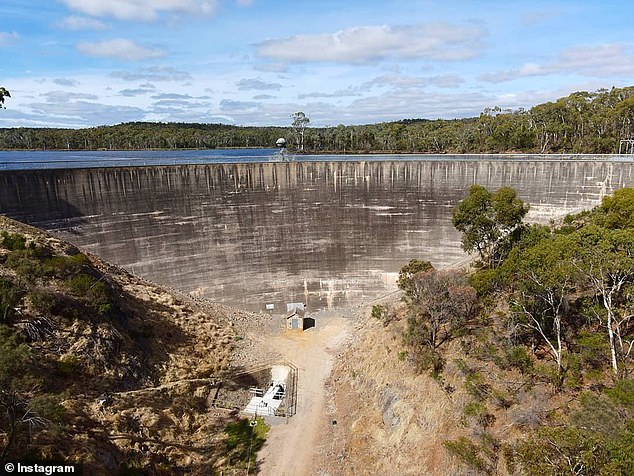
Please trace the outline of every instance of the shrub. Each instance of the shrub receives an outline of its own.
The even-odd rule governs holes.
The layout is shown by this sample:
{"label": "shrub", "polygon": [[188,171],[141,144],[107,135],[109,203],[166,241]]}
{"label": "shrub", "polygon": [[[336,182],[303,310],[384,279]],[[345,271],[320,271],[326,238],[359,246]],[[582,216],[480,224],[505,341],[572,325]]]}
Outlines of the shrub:
{"label": "shrub", "polygon": [[626,429],[613,441],[609,444],[610,461],[601,471],[601,476],[626,476],[634,474],[634,421],[630,420],[627,424]]}
{"label": "shrub", "polygon": [[634,412],[634,379],[625,379],[617,381],[615,387],[605,390],[605,392],[612,401],[625,407],[630,412]]}
{"label": "shrub", "polygon": [[57,362],[57,372],[59,376],[66,377],[70,377],[78,375],[81,371],[81,363],[78,357],[71,355],[60,358]]}
{"label": "shrub", "polygon": [[528,373],[533,367],[533,362],[527,350],[522,346],[512,346],[505,351],[502,368],[516,368],[523,374]]}
{"label": "shrub", "polygon": [[432,265],[429,261],[414,259],[412,259],[408,264],[403,266],[400,270],[397,282],[398,287],[405,292],[406,296],[412,297],[414,290],[414,284],[413,279],[416,274],[420,272],[424,272],[433,269]]}
{"label": "shrub", "polygon": [[256,420],[241,419],[236,422],[228,424],[225,429],[226,441],[226,448],[230,461],[237,462],[248,461],[249,464],[255,465],[256,455],[266,441],[266,437],[270,428],[261,417]]}
{"label": "shrub", "polygon": [[481,402],[469,402],[465,407],[463,411],[464,417],[465,417],[464,422],[466,425],[467,420],[474,420],[477,424],[483,428],[486,428],[490,426],[494,423],[496,419],[494,415],[489,413],[485,405]]}
{"label": "shrub", "polygon": [[371,316],[376,319],[382,319],[386,311],[385,307],[381,305],[373,305],[371,313]]}
{"label": "shrub", "polygon": [[486,383],[484,378],[480,372],[472,370],[465,376],[465,388],[469,394],[479,400],[485,400],[488,396],[491,390],[491,386]]}
{"label": "shrub", "polygon": [[584,392],[579,396],[580,409],[570,416],[570,422],[578,428],[590,430],[609,436],[623,426],[623,422],[619,410],[607,396],[591,392]]}
{"label": "shrub", "polygon": [[599,333],[586,330],[582,330],[579,334],[576,340],[576,349],[582,364],[583,368],[601,370],[609,360],[609,347],[604,336]]}
{"label": "shrub", "polygon": [[588,430],[571,427],[563,428],[554,428],[546,427],[540,429],[526,440],[515,445],[509,455],[509,466],[519,466],[521,474],[579,474],[596,475],[601,474],[601,470],[609,461],[608,445],[606,440],[596,433]]}
{"label": "shrub", "polygon": [[44,270],[42,264],[37,258],[33,257],[32,253],[28,250],[17,250],[11,252],[7,258],[5,265],[14,270],[20,281],[32,286],[38,279],[44,277]]}
{"label": "shrub", "polygon": [[491,435],[485,432],[479,434],[480,444],[477,444],[467,437],[461,437],[456,440],[450,440],[443,442],[443,445],[451,455],[457,458],[464,465],[480,474],[495,474],[499,456],[500,442]]}
{"label": "shrub", "polygon": [[45,394],[41,395],[38,395],[32,398],[29,403],[30,408],[38,415],[46,419],[55,423],[61,423],[64,419],[66,412],[65,408],[59,404],[59,399],[57,396],[50,394]]}
{"label": "shrub", "polygon": [[1,235],[0,245],[4,248],[10,251],[21,250],[26,250],[26,239],[23,235],[16,233],[11,234],[6,231],[2,231]]}
{"label": "shrub", "polygon": [[14,330],[7,326],[0,324],[0,389],[7,390],[14,388],[16,379],[19,376],[25,371],[29,360],[29,348],[22,342],[18,335]]}
{"label": "shrub", "polygon": [[24,292],[9,279],[0,277],[0,320],[6,321],[15,313],[14,309],[18,304],[22,298]]}
{"label": "shrub", "polygon": [[44,262],[44,270],[46,274],[60,278],[65,279],[80,272],[81,269],[88,261],[85,255],[80,253],[72,256],[57,255],[47,258]]}
{"label": "shrub", "polygon": [[78,273],[71,278],[67,283],[71,291],[75,296],[84,298],[101,313],[105,313],[111,310],[112,306],[110,299],[108,286],[102,281],[97,279],[90,275],[83,273]]}

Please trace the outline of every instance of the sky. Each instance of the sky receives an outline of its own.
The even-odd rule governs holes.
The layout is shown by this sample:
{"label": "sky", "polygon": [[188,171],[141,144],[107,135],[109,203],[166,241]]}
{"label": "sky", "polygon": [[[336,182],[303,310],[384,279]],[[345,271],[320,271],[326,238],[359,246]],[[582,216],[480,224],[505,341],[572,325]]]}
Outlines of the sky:
{"label": "sky", "polygon": [[402,0],[305,1],[265,0],[2,0],[0,6],[0,84],[12,93],[0,115],[0,127],[86,127],[136,121],[217,123],[259,126],[289,126],[293,112],[303,111],[314,126],[365,124],[412,118],[446,119],[478,116],[486,107],[525,108],[579,91],[634,85],[634,27],[631,14],[631,0],[481,0],[408,1]]}

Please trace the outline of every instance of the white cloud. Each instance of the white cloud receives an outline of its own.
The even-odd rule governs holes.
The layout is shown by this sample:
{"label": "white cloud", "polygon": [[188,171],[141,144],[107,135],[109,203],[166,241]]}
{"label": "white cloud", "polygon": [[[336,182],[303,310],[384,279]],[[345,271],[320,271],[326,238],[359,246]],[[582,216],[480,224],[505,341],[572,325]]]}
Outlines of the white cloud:
{"label": "white cloud", "polygon": [[59,22],[58,25],[61,28],[69,30],[104,30],[108,28],[106,24],[98,20],[92,18],[81,16],[68,16]]}
{"label": "white cloud", "polygon": [[83,100],[96,101],[99,99],[97,95],[93,94],[62,91],[49,91],[40,95],[40,96],[46,99],[47,102],[56,104],[61,103],[66,103],[77,100]]}
{"label": "white cloud", "polygon": [[15,32],[0,32],[0,45],[4,45],[8,44],[14,40],[18,39],[19,35]]}
{"label": "white cloud", "polygon": [[[441,94],[422,94],[414,90],[404,90],[400,91],[391,91],[381,95],[364,98],[356,100],[348,108],[349,122],[356,122],[368,117],[372,117],[372,122],[395,120],[407,118],[424,118],[428,119],[470,117],[476,116],[486,107],[496,103],[497,98],[491,97],[478,92],[469,93]],[[507,106],[503,102],[501,106]]]}
{"label": "white cloud", "polygon": [[79,81],[73,79],[67,78],[57,78],[53,80],[53,83],[58,84],[56,85],[71,87],[76,87],[80,85]]}
{"label": "white cloud", "polygon": [[138,61],[162,56],[163,52],[159,50],[146,48],[137,44],[130,40],[124,39],[114,39],[98,42],[81,42],[77,44],[77,49],[82,53],[86,55],[92,56],[114,58],[129,61]]}
{"label": "white cloud", "polygon": [[141,87],[134,89],[124,89],[118,92],[121,96],[132,97],[143,96],[151,93],[154,92],[155,88]]}
{"label": "white cloud", "polygon": [[260,79],[252,78],[250,79],[243,79],[237,82],[236,85],[238,90],[280,90],[282,87],[282,85],[278,83],[268,82]]}
{"label": "white cloud", "polygon": [[254,65],[253,68],[254,70],[263,72],[280,73],[286,73],[288,70],[288,65],[283,63],[269,63],[267,64],[262,64]]}
{"label": "white cloud", "polygon": [[542,64],[536,63],[526,63],[519,68],[483,74],[477,78],[482,81],[496,83],[515,80],[520,78],[558,74],[577,74],[592,77],[605,77],[616,76],[629,77],[634,76],[634,46],[622,43],[609,43],[597,45],[564,49],[552,60]]}
{"label": "white cloud", "polygon": [[460,26],[443,23],[431,23],[427,24],[390,26],[368,26],[354,27],[331,34],[299,35],[288,38],[268,40],[257,45],[258,52],[261,56],[296,62],[324,62],[362,63],[380,60],[387,57],[430,59],[435,60],[462,60],[471,58],[477,55],[481,48],[481,40],[487,34],[483,28],[476,26]]}
{"label": "white cloud", "polygon": [[161,12],[182,13],[187,13],[197,15],[210,15],[216,10],[216,4],[215,0],[116,0],[64,0],[67,6],[72,9],[94,17],[113,17],[122,20],[137,20],[148,21],[155,20]]}
{"label": "white cloud", "polygon": [[395,73],[387,73],[361,85],[361,89],[368,89],[376,86],[379,87],[385,86],[403,89],[417,88],[418,89],[432,86],[444,88],[454,88],[464,83],[464,79],[460,76],[451,74],[434,76],[421,77],[407,76]]}
{"label": "white cloud", "polygon": [[170,66],[152,66],[154,67],[145,68],[135,72],[123,71],[116,71],[111,73],[110,76],[128,81],[140,81],[138,80],[163,82],[170,81],[185,81],[191,79],[191,75],[187,72],[179,70]]}
{"label": "white cloud", "polygon": [[242,101],[225,99],[220,102],[220,110],[227,112],[238,111],[243,112],[247,111],[252,112],[258,109],[261,103],[252,101]]}

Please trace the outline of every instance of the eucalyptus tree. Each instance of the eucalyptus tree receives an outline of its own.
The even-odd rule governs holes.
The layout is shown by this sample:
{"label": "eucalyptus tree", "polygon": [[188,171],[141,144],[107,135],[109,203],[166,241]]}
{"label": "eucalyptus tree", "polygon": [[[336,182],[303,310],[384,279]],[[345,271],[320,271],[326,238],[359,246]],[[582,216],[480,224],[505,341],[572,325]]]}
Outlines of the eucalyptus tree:
{"label": "eucalyptus tree", "polygon": [[515,190],[509,187],[503,187],[494,193],[489,192],[485,187],[476,184],[470,187],[468,194],[452,212],[452,222],[455,228],[462,233],[462,241],[463,249],[468,253],[477,252],[483,262],[493,267],[499,264],[503,257],[499,256],[502,244],[520,225],[529,208],[522,200],[518,198]]}
{"label": "eucalyptus tree", "polygon": [[[434,373],[438,373],[442,367],[442,359],[437,349],[444,343],[456,337],[475,316],[477,312],[477,297],[476,290],[469,285],[466,274],[462,271],[456,270],[437,270],[430,266],[427,270],[416,272],[411,279],[411,286],[408,298],[408,307],[410,314],[403,337],[404,342],[409,348],[409,360],[414,363],[418,371],[426,370],[432,367]],[[416,267],[426,262],[410,263],[410,266]]]}
{"label": "eucalyptus tree", "polygon": [[568,301],[579,280],[580,270],[573,265],[577,251],[573,241],[566,235],[553,235],[542,239],[528,247],[515,246],[503,266],[508,284],[511,289],[510,302],[513,322],[516,327],[527,329],[535,333],[544,344],[557,365],[558,374],[562,375],[564,368],[564,336],[567,325]]}
{"label": "eucalyptus tree", "polygon": [[611,365],[615,376],[619,376],[620,370],[619,363],[628,360],[634,346],[634,336],[628,334],[628,324],[634,313],[632,302],[632,293],[634,289],[634,234],[632,229],[608,229],[590,225],[579,230],[572,235],[577,243],[577,253],[576,266],[585,277],[585,281],[592,292],[596,305],[591,308],[591,312],[607,333],[610,350]]}
{"label": "eucalyptus tree", "polygon": [[310,122],[310,120],[304,112],[298,111],[291,116],[292,120],[292,126],[296,134],[297,142],[297,149],[304,152],[304,136],[306,128]]}
{"label": "eucalyptus tree", "polygon": [[10,93],[9,92],[6,88],[2,87],[0,87],[0,106],[3,107],[4,107],[5,96],[6,97],[11,97]]}

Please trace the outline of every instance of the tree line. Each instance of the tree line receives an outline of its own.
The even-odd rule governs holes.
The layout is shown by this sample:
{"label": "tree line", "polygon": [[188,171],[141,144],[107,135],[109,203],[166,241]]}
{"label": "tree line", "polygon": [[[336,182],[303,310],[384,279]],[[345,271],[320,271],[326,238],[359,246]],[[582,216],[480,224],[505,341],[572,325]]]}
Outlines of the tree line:
{"label": "tree line", "polygon": [[165,123],[137,122],[80,129],[38,128],[0,128],[0,149],[69,149],[78,150],[113,149],[117,150],[252,147],[273,147],[279,137],[286,137],[291,151],[312,153],[363,153],[382,152],[405,153],[500,153],[511,152],[536,153],[618,153],[620,140],[634,138],[634,86],[621,88],[602,89],[592,92],[575,92],[558,100],[537,105],[529,109],[504,110],[497,107],[487,108],[477,117],[463,119],[443,120],[414,119],[365,125],[322,127],[308,127],[309,119],[303,112],[294,113],[290,127],[248,127],[217,124]]}

